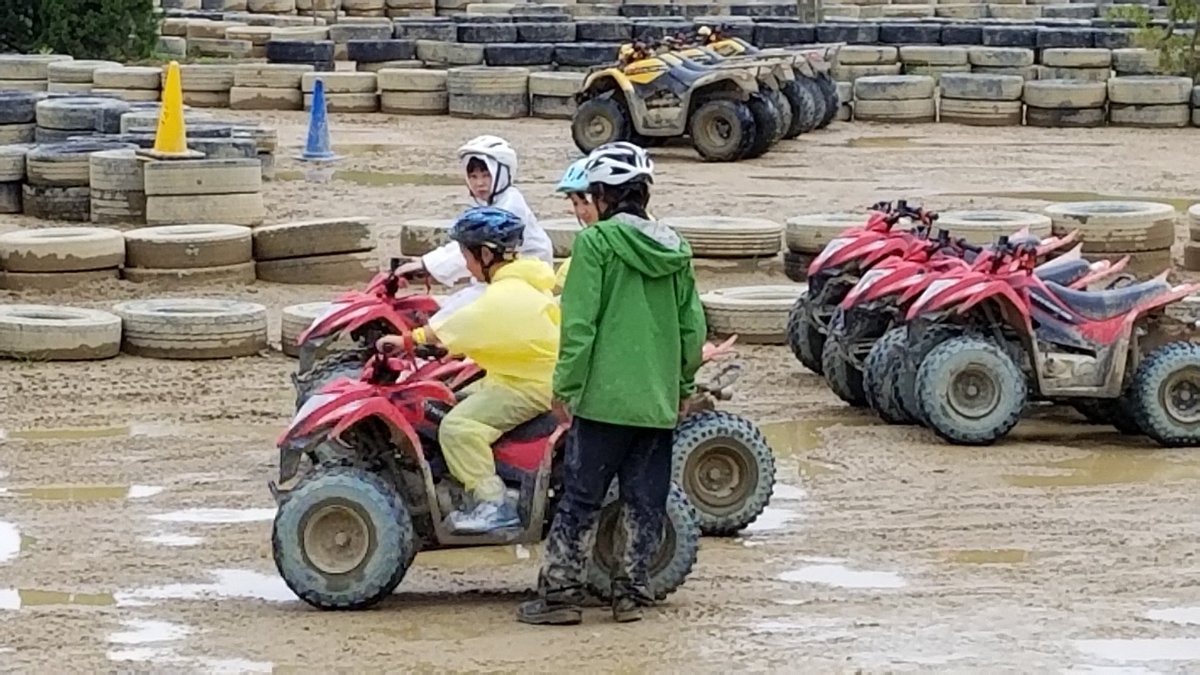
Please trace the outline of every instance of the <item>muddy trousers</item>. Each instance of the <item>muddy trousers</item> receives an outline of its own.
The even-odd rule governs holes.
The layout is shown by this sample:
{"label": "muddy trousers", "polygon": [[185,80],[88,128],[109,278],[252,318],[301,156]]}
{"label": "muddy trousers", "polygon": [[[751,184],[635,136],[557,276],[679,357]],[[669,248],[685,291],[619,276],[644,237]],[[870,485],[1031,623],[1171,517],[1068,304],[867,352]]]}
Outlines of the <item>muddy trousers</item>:
{"label": "muddy trousers", "polygon": [[500,501],[504,494],[504,484],[496,473],[492,446],[504,433],[529,420],[550,410],[551,391],[549,385],[514,383],[484,378],[469,396],[455,406],[444,418],[439,429],[438,439],[451,474],[479,501]]}
{"label": "muddy trousers", "polygon": [[557,508],[547,541],[545,565],[539,577],[539,592],[548,602],[577,603],[582,599],[586,585],[588,564],[595,542],[600,511],[614,477],[618,479],[626,544],[613,577],[613,598],[629,598],[642,605],[652,605],[654,596],[650,588],[649,565],[659,546],[671,476],[673,430],[614,425],[576,417],[568,434],[564,467],[564,494]]}

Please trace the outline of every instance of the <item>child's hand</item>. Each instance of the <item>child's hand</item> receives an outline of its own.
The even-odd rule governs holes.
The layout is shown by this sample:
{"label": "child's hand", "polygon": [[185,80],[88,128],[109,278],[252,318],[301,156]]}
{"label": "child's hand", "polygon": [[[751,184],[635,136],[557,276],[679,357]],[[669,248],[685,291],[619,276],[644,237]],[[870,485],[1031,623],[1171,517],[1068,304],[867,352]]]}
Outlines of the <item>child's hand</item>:
{"label": "child's hand", "polygon": [[405,339],[401,336],[385,336],[378,339],[376,343],[376,349],[380,352],[386,354],[391,354],[402,350],[405,345]]}
{"label": "child's hand", "polygon": [[733,353],[733,346],[738,336],[735,334],[719,345],[706,342],[702,349],[702,360],[706,362],[714,360]]}

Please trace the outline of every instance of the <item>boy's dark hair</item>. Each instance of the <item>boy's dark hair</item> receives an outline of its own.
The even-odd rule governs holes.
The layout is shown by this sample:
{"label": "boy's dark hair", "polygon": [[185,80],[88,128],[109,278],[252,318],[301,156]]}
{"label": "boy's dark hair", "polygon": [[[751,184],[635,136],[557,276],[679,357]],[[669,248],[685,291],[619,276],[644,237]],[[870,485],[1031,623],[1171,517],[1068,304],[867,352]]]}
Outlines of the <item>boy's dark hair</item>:
{"label": "boy's dark hair", "polygon": [[484,172],[488,171],[488,167],[484,161],[477,157],[472,157],[468,160],[467,167],[467,174],[471,173]]}
{"label": "boy's dark hair", "polygon": [[601,183],[594,183],[588,186],[588,194],[594,202],[601,199],[605,205],[605,211],[599,214],[601,219],[608,219],[620,213],[625,213],[645,219],[649,218],[646,209],[650,198],[649,183],[642,181],[636,181],[617,186],[613,186]]}

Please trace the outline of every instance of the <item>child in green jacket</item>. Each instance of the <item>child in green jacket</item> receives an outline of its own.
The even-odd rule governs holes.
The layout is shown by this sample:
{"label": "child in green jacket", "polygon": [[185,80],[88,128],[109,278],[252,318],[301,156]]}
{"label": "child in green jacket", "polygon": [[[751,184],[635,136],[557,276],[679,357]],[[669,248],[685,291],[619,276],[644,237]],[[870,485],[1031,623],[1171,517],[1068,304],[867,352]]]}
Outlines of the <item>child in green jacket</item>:
{"label": "child in green jacket", "polygon": [[566,449],[563,495],[548,537],[545,566],[539,578],[539,598],[521,605],[517,618],[525,623],[548,624],[579,623],[585,585],[586,563],[594,541],[599,511],[613,478],[619,478],[628,546],[612,587],[614,618],[619,621],[639,620],[643,608],[655,602],[649,583],[649,561],[658,550],[671,475],[673,431],[687,401],[695,391],[694,376],[700,366],[707,329],[692,270],[690,246],[670,228],[649,219],[646,210],[654,167],[643,149],[628,143],[613,143],[593,150],[586,163],[588,194],[599,210],[600,221],[580,232],[573,247],[571,269],[563,288],[560,349],[553,385],[557,412],[574,415]]}

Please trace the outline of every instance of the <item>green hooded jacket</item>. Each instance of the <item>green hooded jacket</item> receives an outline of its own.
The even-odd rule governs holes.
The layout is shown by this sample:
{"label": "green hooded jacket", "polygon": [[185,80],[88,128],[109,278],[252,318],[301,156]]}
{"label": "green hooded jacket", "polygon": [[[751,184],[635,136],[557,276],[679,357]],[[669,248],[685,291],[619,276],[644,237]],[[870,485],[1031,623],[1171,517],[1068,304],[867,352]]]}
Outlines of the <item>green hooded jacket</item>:
{"label": "green hooded jacket", "polygon": [[700,366],[707,327],[692,271],[690,246],[668,227],[623,213],[580,231],[572,248],[571,268],[561,295],[562,317],[559,356],[554,377],[554,394],[579,417],[594,421],[629,426],[668,429],[676,427],[680,401],[695,392],[694,377]]}

